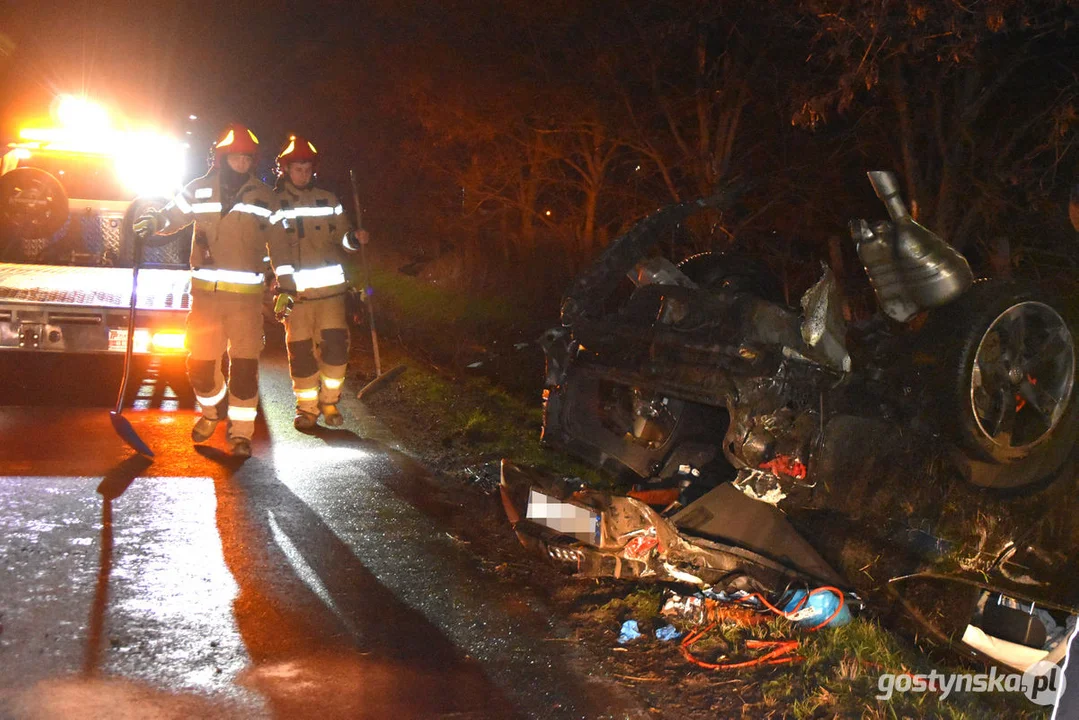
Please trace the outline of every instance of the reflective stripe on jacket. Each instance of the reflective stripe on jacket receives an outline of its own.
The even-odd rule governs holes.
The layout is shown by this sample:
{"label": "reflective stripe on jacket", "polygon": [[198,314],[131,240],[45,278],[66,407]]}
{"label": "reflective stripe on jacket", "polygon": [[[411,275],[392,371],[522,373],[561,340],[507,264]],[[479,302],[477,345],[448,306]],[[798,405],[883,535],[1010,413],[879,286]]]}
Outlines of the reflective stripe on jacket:
{"label": "reflective stripe on jacket", "polygon": [[[194,222],[195,228],[195,240],[192,245],[190,262],[192,269],[209,268],[218,270],[260,273],[264,271],[268,232],[270,228],[273,198],[272,191],[267,185],[251,176],[236,193],[231,207],[224,207],[220,187],[220,179],[217,170],[212,170],[204,176],[193,180],[168,203],[162,212],[167,223],[163,233],[172,234]],[[207,257],[212,258],[212,264],[207,261]]]}
{"label": "reflective stripe on jacket", "polygon": [[314,186],[301,190],[286,181],[274,193],[275,209],[271,217],[272,228],[269,244],[271,263],[279,278],[291,274],[298,290],[306,298],[326,297],[344,292],[347,287],[347,280],[342,262],[344,253],[353,251],[347,240],[353,228],[341,204],[332,192]]}

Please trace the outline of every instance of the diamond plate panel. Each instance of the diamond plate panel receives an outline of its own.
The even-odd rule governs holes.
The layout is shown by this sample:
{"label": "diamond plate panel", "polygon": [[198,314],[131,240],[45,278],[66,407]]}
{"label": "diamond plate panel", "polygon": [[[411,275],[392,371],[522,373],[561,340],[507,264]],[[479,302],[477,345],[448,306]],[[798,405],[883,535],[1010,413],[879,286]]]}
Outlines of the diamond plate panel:
{"label": "diamond plate panel", "polygon": [[[102,307],[125,308],[130,304],[132,271],[124,268],[100,268],[7,264],[0,264],[0,300],[34,303],[46,303]],[[139,272],[137,308],[147,310],[187,310],[190,306],[190,275],[189,271],[149,268]]]}

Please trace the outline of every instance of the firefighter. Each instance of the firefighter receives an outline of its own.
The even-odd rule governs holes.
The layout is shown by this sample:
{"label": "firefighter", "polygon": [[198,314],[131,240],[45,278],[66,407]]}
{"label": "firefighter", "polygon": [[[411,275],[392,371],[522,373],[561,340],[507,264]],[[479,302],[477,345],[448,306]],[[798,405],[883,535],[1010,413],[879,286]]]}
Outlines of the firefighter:
{"label": "firefighter", "polygon": [[296,402],[295,428],[302,431],[314,428],[321,414],[326,425],[336,428],[344,422],[337,406],[345,376],[349,347],[349,334],[346,316],[346,298],[349,288],[342,262],[344,252],[355,252],[368,239],[365,231],[355,231],[336,196],[314,184],[320,155],[314,145],[303,137],[290,136],[277,158],[274,217],[270,245],[271,264],[277,276],[280,293],[276,304],[285,325],[287,350]]}
{"label": "firefighter", "polygon": [[[139,235],[172,234],[194,222],[194,240],[191,251],[191,306],[187,320],[188,376],[202,412],[190,433],[194,443],[209,441],[223,415],[227,414],[227,437],[231,455],[249,458],[258,402],[258,359],[263,346],[262,305],[265,261],[273,198],[271,188],[252,175],[259,146],[257,137],[243,124],[230,124],[211,148],[211,170],[190,183],[161,210],[142,216],[134,226]],[[222,362],[228,357],[229,381],[225,383]]]}

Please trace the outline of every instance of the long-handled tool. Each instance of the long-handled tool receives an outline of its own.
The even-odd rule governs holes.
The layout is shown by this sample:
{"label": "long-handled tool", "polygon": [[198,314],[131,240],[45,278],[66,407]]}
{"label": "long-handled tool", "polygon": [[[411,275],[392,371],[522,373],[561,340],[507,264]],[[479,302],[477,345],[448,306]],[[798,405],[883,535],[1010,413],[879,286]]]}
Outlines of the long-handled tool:
{"label": "long-handled tool", "polygon": [[[362,271],[364,276],[363,296],[367,312],[372,342],[376,376],[372,381],[358,391],[356,398],[361,398],[386,381],[404,372],[405,366],[400,365],[383,374],[381,370],[381,365],[378,338],[375,323],[372,289],[370,283],[370,274],[366,256],[365,243],[361,243],[360,247]],[[357,221],[357,229],[362,231],[362,210],[359,199],[359,194],[354,170],[350,169],[350,178]]]}
{"label": "long-handled tool", "polygon": [[129,421],[122,414],[123,404],[130,373],[133,350],[133,341],[136,324],[137,292],[137,281],[143,253],[143,239],[135,232],[134,245],[134,258],[132,278],[132,286],[127,331],[126,346],[122,380],[115,407],[110,413],[110,421],[116,433],[131,447],[139,453],[148,457],[154,457],[154,453],[138,435]]}

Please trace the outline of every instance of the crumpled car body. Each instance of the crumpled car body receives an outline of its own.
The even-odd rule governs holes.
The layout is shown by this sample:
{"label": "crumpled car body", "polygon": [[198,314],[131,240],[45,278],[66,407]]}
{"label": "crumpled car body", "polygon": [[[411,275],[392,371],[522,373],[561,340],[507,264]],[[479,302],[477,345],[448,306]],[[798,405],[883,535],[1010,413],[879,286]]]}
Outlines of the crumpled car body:
{"label": "crumpled car body", "polygon": [[[764,584],[816,577],[842,587],[866,586],[875,548],[897,559],[876,569],[895,585],[874,578],[867,590],[895,589],[913,575],[950,578],[971,592],[947,612],[960,619],[948,639],[965,633],[967,616],[982,617],[988,600],[1013,599],[1019,608],[1049,607],[1061,621],[1078,606],[1075,523],[1042,523],[1053,508],[1072,503],[1079,422],[1072,326],[1060,303],[1037,290],[1008,282],[974,279],[964,257],[908,215],[892,173],[869,176],[891,220],[851,222],[851,234],[875,294],[879,310],[874,317],[849,328],[836,278],[827,266],[796,307],[787,306],[765,264],[747,257],[710,253],[672,260],[656,252],[667,229],[730,201],[724,195],[671,206],[645,218],[618,239],[574,282],[563,300],[562,324],[543,335],[547,363],[543,442],[579,456],[637,490],[671,489],[673,504],[661,512],[631,498],[582,501],[589,507],[620,505],[641,517],[621,534],[647,530],[664,546],[670,567],[707,583],[726,570],[725,559],[692,557],[695,550],[724,536],[675,519],[701,503],[729,507],[733,492],[788,516],[796,538],[779,530],[754,550],[789,573],[743,558],[740,566]],[[601,542],[584,543],[604,557],[581,559],[581,568],[670,578],[662,562],[642,565],[604,535]],[[734,532],[712,554],[748,548]],[[783,547],[796,548],[797,562],[785,563]],[[861,570],[848,566],[861,555],[871,559]]]}

